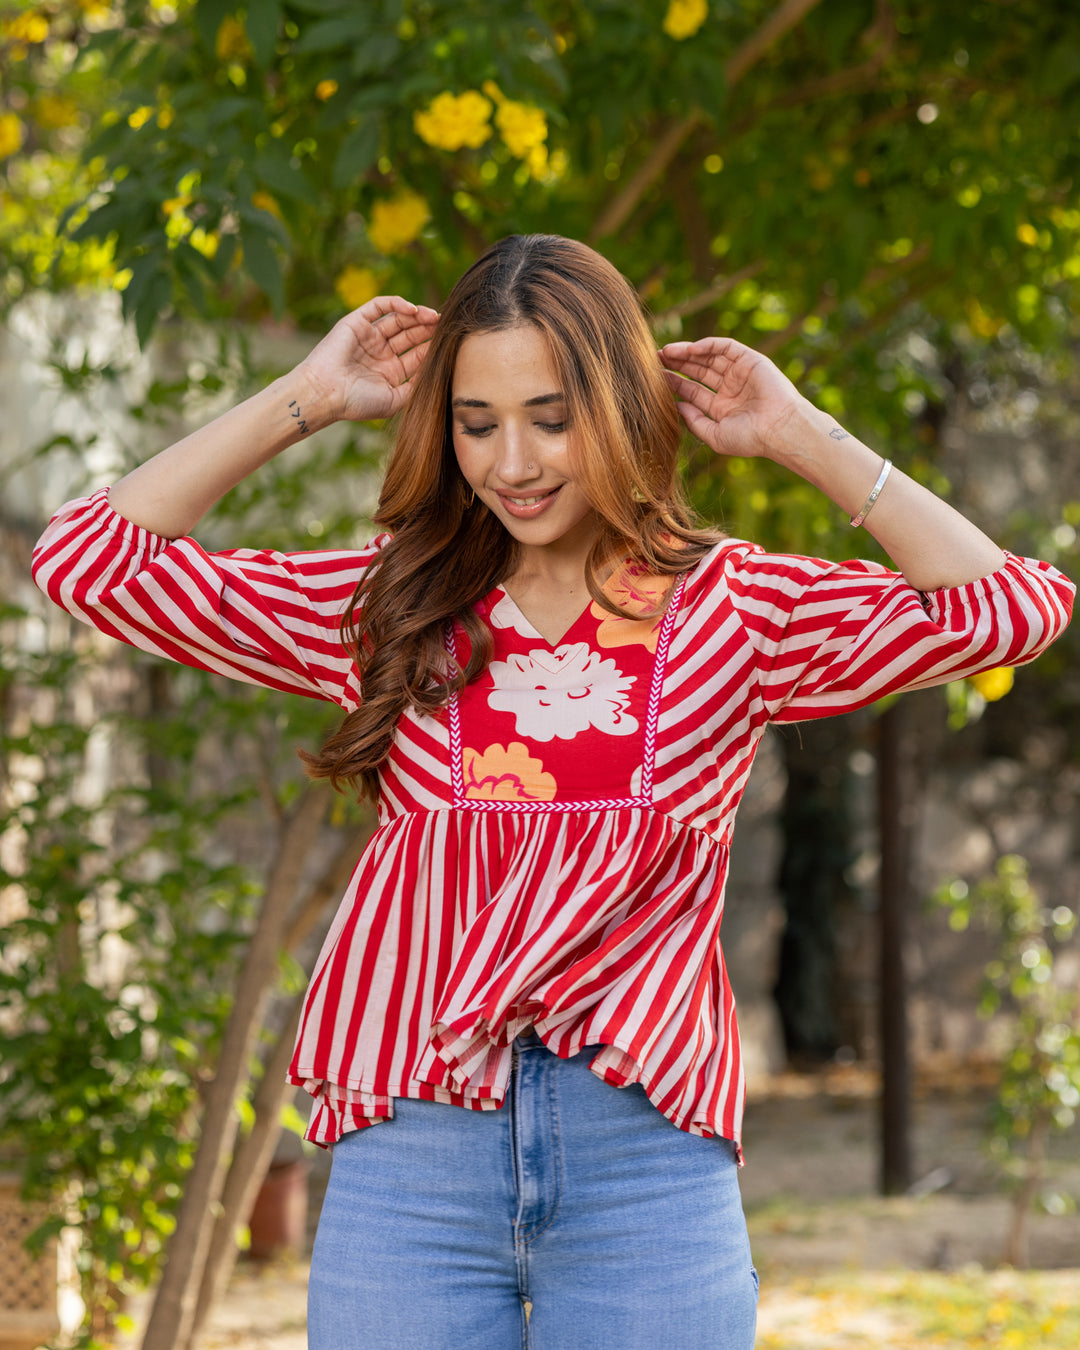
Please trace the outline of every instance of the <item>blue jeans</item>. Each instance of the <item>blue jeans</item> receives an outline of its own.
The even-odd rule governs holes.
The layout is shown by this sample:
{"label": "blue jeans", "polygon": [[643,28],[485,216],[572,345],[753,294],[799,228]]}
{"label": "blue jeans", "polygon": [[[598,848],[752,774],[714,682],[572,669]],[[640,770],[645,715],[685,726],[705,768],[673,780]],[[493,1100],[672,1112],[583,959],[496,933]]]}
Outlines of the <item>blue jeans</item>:
{"label": "blue jeans", "polygon": [[687,1135],[660,1114],[637,1085],[617,1089],[588,1071],[595,1047],[561,1061],[531,1033],[519,1038],[508,1098],[501,1109],[483,1112],[411,1099],[396,1099],[394,1120],[347,1135],[337,1144],[312,1260],[308,1320],[309,1350],[355,1350],[387,1346],[412,1350],[752,1350],[758,1296],[730,1141]]}

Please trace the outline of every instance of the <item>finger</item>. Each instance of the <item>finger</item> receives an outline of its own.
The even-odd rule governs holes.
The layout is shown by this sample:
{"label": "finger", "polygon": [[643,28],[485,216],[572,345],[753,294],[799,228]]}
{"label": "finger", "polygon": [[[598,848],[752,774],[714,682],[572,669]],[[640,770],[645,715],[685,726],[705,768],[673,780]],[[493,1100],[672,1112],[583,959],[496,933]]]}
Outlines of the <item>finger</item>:
{"label": "finger", "polygon": [[430,346],[430,342],[426,342],[412,348],[400,357],[400,362],[406,381],[411,379],[422,364]]}
{"label": "finger", "polygon": [[373,324],[386,317],[393,315],[416,315],[419,306],[398,295],[387,296],[381,295],[372,298],[353,312]]}
{"label": "finger", "polygon": [[678,402],[677,408],[688,430],[700,440],[712,448],[717,449],[716,440],[717,424],[694,406],[686,402]]}
{"label": "finger", "polygon": [[708,370],[700,372],[697,377],[679,372],[664,370],[665,378],[668,385],[677,398],[692,401],[704,407],[715,395],[716,391],[704,381],[709,374]]}
{"label": "finger", "polygon": [[435,323],[415,323],[385,334],[385,340],[394,354],[400,356],[412,348],[429,341],[434,334],[436,327]]}
{"label": "finger", "polygon": [[740,354],[752,351],[732,338],[716,335],[711,335],[694,341],[679,341],[666,344],[659,353],[661,359],[666,365],[669,361],[680,362],[688,358],[709,360],[718,356],[725,356],[731,359]]}

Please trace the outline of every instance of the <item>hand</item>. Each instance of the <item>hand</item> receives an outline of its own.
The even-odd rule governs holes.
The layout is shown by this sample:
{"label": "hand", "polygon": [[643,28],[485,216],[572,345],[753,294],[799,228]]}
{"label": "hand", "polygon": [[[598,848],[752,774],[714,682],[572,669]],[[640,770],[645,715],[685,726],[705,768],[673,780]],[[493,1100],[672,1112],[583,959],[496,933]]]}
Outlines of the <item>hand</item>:
{"label": "hand", "polygon": [[307,419],[322,424],[338,420],[363,421],[391,417],[403,407],[411,392],[410,381],[422,363],[439,317],[436,311],[425,306],[417,306],[399,296],[378,296],[342,318],[296,370],[311,383],[321,415]]}
{"label": "hand", "polygon": [[688,430],[719,454],[743,457],[770,457],[782,445],[784,432],[794,415],[812,406],[768,358],[731,338],[709,337],[697,341],[669,343],[658,352],[670,387],[678,399],[678,409]]}

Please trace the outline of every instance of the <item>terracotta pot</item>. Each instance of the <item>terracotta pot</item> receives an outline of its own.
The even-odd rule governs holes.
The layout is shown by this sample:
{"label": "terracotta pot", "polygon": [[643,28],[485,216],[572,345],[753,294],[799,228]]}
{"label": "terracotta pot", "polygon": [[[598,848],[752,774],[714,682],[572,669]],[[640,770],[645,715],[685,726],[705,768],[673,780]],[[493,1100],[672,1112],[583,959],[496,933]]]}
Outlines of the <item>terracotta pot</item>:
{"label": "terracotta pot", "polygon": [[305,1247],[308,1206],[308,1174],[311,1167],[305,1158],[292,1161],[272,1164],[260,1188],[249,1219],[250,1243],[248,1254],[252,1259],[265,1260],[284,1253],[299,1254]]}

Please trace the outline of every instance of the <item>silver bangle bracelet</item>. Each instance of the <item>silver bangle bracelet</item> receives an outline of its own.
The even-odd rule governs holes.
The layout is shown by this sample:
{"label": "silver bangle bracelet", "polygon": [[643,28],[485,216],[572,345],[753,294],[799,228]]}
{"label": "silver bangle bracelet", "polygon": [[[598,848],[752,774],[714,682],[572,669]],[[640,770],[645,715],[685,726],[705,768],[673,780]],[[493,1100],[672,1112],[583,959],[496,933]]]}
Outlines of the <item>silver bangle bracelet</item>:
{"label": "silver bangle bracelet", "polygon": [[880,473],[864,504],[858,514],[849,518],[849,522],[852,527],[858,527],[862,525],[879,497],[893,466],[891,460],[885,459]]}

